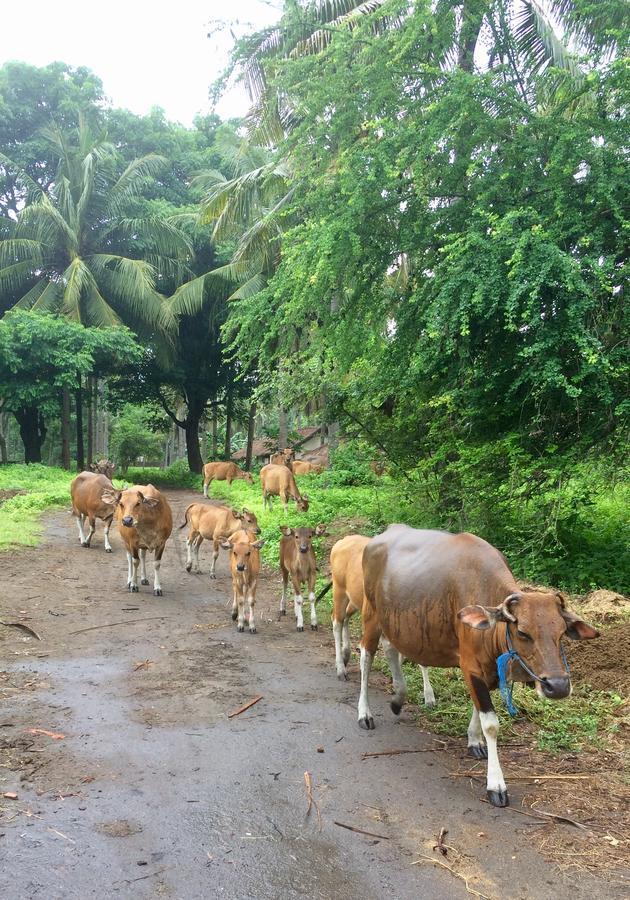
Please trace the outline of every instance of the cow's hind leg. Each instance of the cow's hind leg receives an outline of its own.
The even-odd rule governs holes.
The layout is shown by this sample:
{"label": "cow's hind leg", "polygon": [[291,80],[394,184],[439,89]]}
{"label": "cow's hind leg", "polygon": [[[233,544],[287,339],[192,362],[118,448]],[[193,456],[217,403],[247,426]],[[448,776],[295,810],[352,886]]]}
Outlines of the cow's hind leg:
{"label": "cow's hind leg", "polygon": [[381,630],[376,615],[367,602],[363,610],[363,636],[361,642],[361,656],[360,660],[361,682],[360,694],[358,706],[358,721],[360,726],[367,730],[374,729],[374,720],[370,710],[368,694],[369,688],[369,679],[373,658],[378,646],[381,635]]}
{"label": "cow's hind leg", "polygon": [[[463,672],[468,687],[475,707],[478,712],[478,718],[486,742],[488,762],[487,773],[487,796],[490,803],[498,807],[504,807],[509,805],[509,799],[507,789],[498,756],[497,741],[499,729],[499,722],[490,697],[490,693],[486,684],[479,676],[467,672]],[[474,729],[474,715],[471,724]]]}
{"label": "cow's hind leg", "polygon": [[346,668],[348,660],[344,658],[342,646],[342,642],[344,627],[347,627],[347,621],[346,614],[348,602],[348,598],[345,590],[338,585],[333,578],[333,610],[332,627],[335,643],[335,662],[337,677],[341,680],[347,680],[347,675]]}
{"label": "cow's hind leg", "polygon": [[164,551],[164,545],[155,550],[154,569],[154,587],[153,594],[156,596],[162,596],[163,593],[160,578],[161,559]]}
{"label": "cow's hind leg", "polygon": [[286,597],[288,589],[288,581],[289,575],[288,570],[282,567],[281,572],[282,570],[283,585],[282,594],[280,604],[280,616],[286,616]]}
{"label": "cow's hind leg", "polygon": [[112,522],[112,516],[104,521],[104,542],[105,552],[110,553],[112,552],[112,548],[109,539],[109,534]]}
{"label": "cow's hind leg", "polygon": [[424,666],[420,666],[423,680],[424,703],[429,708],[435,707],[436,703],[434,691],[430,681],[429,672],[429,668]]}
{"label": "cow's hind leg", "polygon": [[89,548],[91,544],[91,540],[94,533],[95,533],[95,529],[96,521],[95,517],[89,517],[89,530],[83,546],[84,546]]}
{"label": "cow's hind leg", "polygon": [[313,573],[309,583],[309,595],[308,597],[310,605],[310,620],[311,630],[318,630],[317,614],[316,609],[316,602],[315,604],[316,596],[314,591],[315,583],[315,573]]}
{"label": "cow's hind leg", "polygon": [[392,676],[394,693],[390,702],[390,706],[392,711],[395,715],[399,715],[406,699],[407,691],[406,682],[402,670],[402,656],[385,637],[382,642],[383,648],[389,664]]}
{"label": "cow's hind leg", "polygon": [[85,520],[84,514],[76,514],[76,520],[79,536],[80,543],[83,547],[87,546],[85,535],[83,529],[83,524]]}
{"label": "cow's hind leg", "polygon": [[220,545],[218,540],[213,540],[213,553],[211,566],[209,576],[212,579],[216,579],[215,569],[217,560],[219,555],[219,551]]}

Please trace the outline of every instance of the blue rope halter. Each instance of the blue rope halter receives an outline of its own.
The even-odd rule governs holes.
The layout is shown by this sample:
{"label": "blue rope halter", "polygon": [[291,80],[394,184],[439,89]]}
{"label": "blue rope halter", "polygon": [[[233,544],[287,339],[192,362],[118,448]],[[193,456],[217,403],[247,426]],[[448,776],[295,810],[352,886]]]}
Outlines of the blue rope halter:
{"label": "blue rope halter", "polygon": [[[514,682],[513,680],[508,684],[507,674],[509,665],[513,661],[517,661],[525,672],[534,680],[543,684],[544,680],[534,673],[525,663],[518,652],[514,649],[509,631],[509,625],[506,625],[506,638],[508,650],[499,656],[496,661],[499,684],[499,689],[504,701],[509,714],[514,717],[517,713],[518,709],[513,700],[513,692]],[[561,644],[560,648],[566,674],[570,674],[570,670],[564,649]]]}

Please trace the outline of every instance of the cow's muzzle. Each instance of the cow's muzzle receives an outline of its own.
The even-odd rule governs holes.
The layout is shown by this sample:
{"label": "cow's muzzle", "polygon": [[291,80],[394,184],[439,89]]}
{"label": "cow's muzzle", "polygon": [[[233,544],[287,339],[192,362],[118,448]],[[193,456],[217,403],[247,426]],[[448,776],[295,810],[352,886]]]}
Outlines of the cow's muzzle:
{"label": "cow's muzzle", "polygon": [[307,553],[309,548],[307,547],[309,546],[302,546],[301,544],[300,549],[299,547],[301,553]]}
{"label": "cow's muzzle", "polygon": [[246,567],[245,566],[244,564],[237,564],[236,569],[240,572],[244,572]]}
{"label": "cow's muzzle", "polygon": [[122,524],[127,527],[133,527],[134,523],[133,518],[132,516],[124,516],[122,520]]}
{"label": "cow's muzzle", "polygon": [[556,700],[563,699],[569,696],[571,692],[571,681],[569,677],[565,676],[551,678],[541,677],[540,684],[543,694],[546,698]]}

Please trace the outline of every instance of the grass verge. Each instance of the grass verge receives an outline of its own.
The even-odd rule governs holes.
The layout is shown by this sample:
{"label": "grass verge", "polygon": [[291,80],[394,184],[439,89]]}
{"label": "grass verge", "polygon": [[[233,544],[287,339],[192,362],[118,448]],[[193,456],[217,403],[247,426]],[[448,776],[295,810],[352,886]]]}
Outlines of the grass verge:
{"label": "grass verge", "polygon": [[[0,550],[18,546],[34,546],[38,544],[42,533],[41,515],[47,510],[69,504],[69,485],[75,473],[56,468],[36,464],[26,465],[17,464],[0,467]],[[14,491],[18,493],[2,501],[2,495],[6,496]]]}

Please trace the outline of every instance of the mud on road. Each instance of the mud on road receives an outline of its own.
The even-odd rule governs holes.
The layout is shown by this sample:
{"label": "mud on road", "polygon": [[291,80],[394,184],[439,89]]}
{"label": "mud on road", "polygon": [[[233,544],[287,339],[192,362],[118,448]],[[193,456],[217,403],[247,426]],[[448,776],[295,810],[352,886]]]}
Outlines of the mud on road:
{"label": "mud on road", "polygon": [[[139,898],[359,898],[363,900],[469,897],[465,885],[489,898],[620,898],[623,891],[585,875],[574,883],[537,855],[523,835],[531,821],[483,803],[482,785],[448,777],[448,770],[465,759],[465,739],[446,742],[418,729],[411,709],[395,721],[384,692],[372,691],[377,730],[366,734],[356,724],[357,672],[344,685],[335,678],[332,639],[327,631],[296,633],[291,615],[278,621],[279,576],[266,572],[258,589],[258,635],[238,634],[230,619],[230,582],[224,553],[219,560],[217,581],[185,573],[184,532],[174,531],[162,564],[163,597],[153,597],[149,586],[132,595],[126,591],[126,560],[119,536],[112,531],[113,555],[104,554],[100,524],[91,551],[79,547],[72,518],[64,512],[50,517],[41,548],[0,554],[0,619],[25,619],[42,637],[41,643],[17,630],[0,631],[0,896],[14,900],[128,897]],[[177,524],[187,504],[200,498],[189,492],[167,492]],[[428,751],[362,761],[360,754],[393,748]],[[445,858],[432,851],[442,827],[452,848]],[[226,715],[259,694],[264,699],[231,720]],[[309,815],[304,772],[310,773],[314,805]],[[523,788],[510,783],[512,805],[518,808]],[[202,550],[205,573],[210,568],[207,543]],[[341,827],[338,822],[373,833],[367,835]],[[463,878],[431,862],[437,858]]]}

